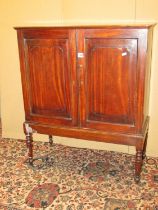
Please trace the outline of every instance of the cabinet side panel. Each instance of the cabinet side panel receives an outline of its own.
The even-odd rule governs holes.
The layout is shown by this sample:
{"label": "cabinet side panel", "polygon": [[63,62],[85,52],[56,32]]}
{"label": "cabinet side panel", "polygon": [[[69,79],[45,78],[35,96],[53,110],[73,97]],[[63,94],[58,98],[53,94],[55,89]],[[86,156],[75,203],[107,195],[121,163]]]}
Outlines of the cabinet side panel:
{"label": "cabinet side panel", "polygon": [[148,33],[148,48],[147,53],[146,68],[145,82],[145,86],[144,101],[144,124],[145,122],[145,121],[149,113],[149,102],[150,86],[150,82],[151,66],[152,52],[152,48],[153,32],[153,28],[151,28]]}

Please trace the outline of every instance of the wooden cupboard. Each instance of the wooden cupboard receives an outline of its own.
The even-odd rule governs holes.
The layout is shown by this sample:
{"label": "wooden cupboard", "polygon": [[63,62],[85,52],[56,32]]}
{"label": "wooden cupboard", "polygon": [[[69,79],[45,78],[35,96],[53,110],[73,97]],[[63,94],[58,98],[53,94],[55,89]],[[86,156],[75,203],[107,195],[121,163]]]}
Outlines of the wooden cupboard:
{"label": "wooden cupboard", "polygon": [[21,72],[25,114],[24,131],[26,135],[30,164],[33,160],[33,140],[32,135],[34,131],[40,133],[49,135],[50,143],[52,143],[52,135],[71,137],[85,139],[120,144],[136,146],[135,180],[139,182],[142,163],[145,156],[149,119],[148,114],[148,101],[150,69],[152,34],[153,25],[140,25],[138,26],[103,26],[57,27],[27,27],[16,28],[18,37]]}

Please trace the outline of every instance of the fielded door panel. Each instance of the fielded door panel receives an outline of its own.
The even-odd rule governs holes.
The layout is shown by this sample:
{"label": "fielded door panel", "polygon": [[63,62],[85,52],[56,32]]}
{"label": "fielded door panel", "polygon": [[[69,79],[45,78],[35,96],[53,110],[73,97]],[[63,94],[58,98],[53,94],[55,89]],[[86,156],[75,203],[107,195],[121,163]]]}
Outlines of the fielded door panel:
{"label": "fielded door panel", "polygon": [[52,124],[57,126],[60,125],[67,125],[69,126],[77,124],[77,111],[76,82],[76,56],[75,37],[75,33],[72,29],[71,31],[67,30],[40,31],[40,29],[35,31],[24,31],[18,36],[22,36],[24,52],[21,52],[24,58],[25,62],[24,66],[21,71],[25,71],[23,80],[24,90],[24,94],[28,97],[24,97],[25,101],[26,116],[27,120],[32,121]]}
{"label": "fielded door panel", "polygon": [[135,114],[137,110],[135,109],[135,105],[137,98],[136,90],[137,62],[137,39],[129,38],[121,38],[116,36],[114,37],[109,35],[104,37],[104,31],[100,31],[95,35],[95,30],[90,32],[91,36],[87,35],[84,31],[78,33],[79,50],[83,52],[84,56],[79,60],[80,76],[80,108],[80,122],[82,127],[111,131],[130,131],[134,130],[135,126]]}

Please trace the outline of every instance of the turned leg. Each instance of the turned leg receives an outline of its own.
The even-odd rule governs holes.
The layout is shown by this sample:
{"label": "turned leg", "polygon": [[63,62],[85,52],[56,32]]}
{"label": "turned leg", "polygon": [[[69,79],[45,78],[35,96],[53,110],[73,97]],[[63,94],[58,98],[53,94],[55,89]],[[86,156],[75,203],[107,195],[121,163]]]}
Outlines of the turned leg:
{"label": "turned leg", "polygon": [[28,133],[27,135],[26,133],[26,139],[28,150],[28,154],[29,162],[32,166],[33,160],[33,142],[32,133]]}
{"label": "turned leg", "polygon": [[53,143],[53,139],[52,135],[49,135],[49,143],[51,147]]}
{"label": "turned leg", "polygon": [[143,160],[143,150],[140,150],[136,149],[136,155],[135,170],[135,180],[137,184],[140,180],[140,176]]}
{"label": "turned leg", "polygon": [[33,133],[33,129],[28,125],[30,124],[24,123],[24,129],[26,137],[26,143],[28,150],[28,154],[29,162],[32,166],[33,162],[33,139],[32,135]]}
{"label": "turned leg", "polygon": [[148,132],[147,132],[144,143],[143,150],[143,159],[147,158],[146,157],[146,150],[147,144]]}

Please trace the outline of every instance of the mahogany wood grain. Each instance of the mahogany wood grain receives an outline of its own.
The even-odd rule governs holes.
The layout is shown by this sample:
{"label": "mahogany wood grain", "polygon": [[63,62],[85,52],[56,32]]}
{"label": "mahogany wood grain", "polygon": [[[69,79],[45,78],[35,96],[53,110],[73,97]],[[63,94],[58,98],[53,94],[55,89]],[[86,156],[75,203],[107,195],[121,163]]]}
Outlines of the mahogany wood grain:
{"label": "mahogany wood grain", "polygon": [[[106,127],[106,123],[121,124],[126,125],[126,127],[134,127],[135,121],[135,110],[136,78],[136,70],[137,48],[137,40],[133,39],[112,39],[87,39],[86,42],[87,57],[86,64],[86,77],[85,79],[87,96],[86,101],[87,107],[87,115],[85,121],[88,121],[87,126],[94,127],[93,122],[97,121],[98,126],[100,121],[100,129],[104,129]],[[99,129],[99,126],[96,127]]]}
{"label": "mahogany wood grain", "polygon": [[21,73],[25,113],[24,131],[27,137],[27,143],[29,151],[28,155],[31,163],[33,156],[32,134],[34,130],[40,133],[49,135],[51,140],[53,135],[71,137],[76,138],[75,141],[80,138],[94,141],[98,141],[135,146],[136,148],[135,175],[136,181],[139,181],[140,177],[141,168],[145,154],[147,142],[147,136],[149,124],[148,108],[151,50],[153,25],[139,25],[137,26],[84,26],[62,27],[17,27]]}
{"label": "mahogany wood grain", "polygon": [[31,31],[29,34],[28,30],[21,31],[21,29],[18,33],[20,50],[21,62],[21,72],[22,78],[25,107],[26,119],[29,120],[47,123],[62,125],[76,125],[77,123],[78,108],[77,105],[77,85],[75,81],[77,80],[76,63],[76,56],[75,35],[74,31],[64,30],[51,30],[48,34],[46,29],[43,33],[43,31]]}

